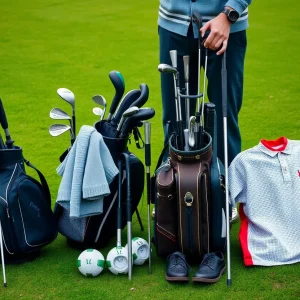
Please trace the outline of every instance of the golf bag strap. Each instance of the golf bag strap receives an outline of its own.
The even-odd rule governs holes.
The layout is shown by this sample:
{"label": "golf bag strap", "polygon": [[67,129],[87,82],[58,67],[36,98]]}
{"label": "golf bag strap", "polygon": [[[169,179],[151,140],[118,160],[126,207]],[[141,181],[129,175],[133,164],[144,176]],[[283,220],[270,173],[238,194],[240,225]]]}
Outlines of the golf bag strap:
{"label": "golf bag strap", "polygon": [[[141,136],[139,129],[136,127],[134,127],[132,131],[133,131],[133,135],[135,140],[136,146],[139,149],[143,149],[144,147],[144,142]],[[140,145],[139,141],[141,140],[142,144],[143,145]]]}
{"label": "golf bag strap", "polygon": [[43,174],[34,166],[27,160],[24,157],[24,163],[25,161],[26,165],[34,169],[38,174],[45,193],[47,198],[48,203],[51,207],[51,196],[50,192],[49,187],[45,178]]}

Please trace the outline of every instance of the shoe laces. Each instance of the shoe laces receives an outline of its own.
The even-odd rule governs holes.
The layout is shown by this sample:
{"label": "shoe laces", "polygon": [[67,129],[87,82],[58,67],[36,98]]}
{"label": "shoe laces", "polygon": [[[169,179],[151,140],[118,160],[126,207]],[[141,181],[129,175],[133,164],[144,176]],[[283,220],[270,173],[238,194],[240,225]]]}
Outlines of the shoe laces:
{"label": "shoe laces", "polygon": [[190,269],[191,269],[190,265],[189,265],[184,257],[178,254],[174,253],[172,254],[170,254],[167,258],[167,260],[171,259],[171,264],[172,262],[173,267],[175,267],[179,265],[183,267],[189,266],[187,267]]}
{"label": "shoe laces", "polygon": [[205,255],[201,264],[202,265],[206,265],[210,267],[211,267],[211,256],[213,255],[209,254],[207,255]]}

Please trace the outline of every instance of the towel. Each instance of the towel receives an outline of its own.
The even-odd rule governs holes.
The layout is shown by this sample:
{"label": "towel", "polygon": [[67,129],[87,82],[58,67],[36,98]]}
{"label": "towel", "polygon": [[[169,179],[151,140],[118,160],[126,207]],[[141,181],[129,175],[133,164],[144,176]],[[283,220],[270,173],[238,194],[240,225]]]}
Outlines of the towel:
{"label": "towel", "polygon": [[59,188],[56,202],[65,208],[70,211],[70,217],[82,217],[100,214],[103,212],[103,198],[110,193],[109,185],[118,173],[118,170],[114,162],[109,150],[106,145],[101,134],[93,126],[83,125],[73,145],[73,146],[63,162],[57,167],[57,172],[62,178]]}

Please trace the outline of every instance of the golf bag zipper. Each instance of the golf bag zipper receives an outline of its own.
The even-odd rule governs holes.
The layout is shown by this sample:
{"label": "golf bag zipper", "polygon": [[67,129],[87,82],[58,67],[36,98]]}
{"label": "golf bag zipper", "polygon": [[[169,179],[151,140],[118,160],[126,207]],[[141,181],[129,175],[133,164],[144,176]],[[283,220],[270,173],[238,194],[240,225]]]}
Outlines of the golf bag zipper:
{"label": "golf bag zipper", "polygon": [[192,204],[193,206],[193,195],[189,192],[187,192],[184,197],[184,201],[186,205],[186,218],[187,236],[187,240],[188,248],[190,252],[193,252],[193,237],[192,233],[193,229],[192,215],[193,209]]}

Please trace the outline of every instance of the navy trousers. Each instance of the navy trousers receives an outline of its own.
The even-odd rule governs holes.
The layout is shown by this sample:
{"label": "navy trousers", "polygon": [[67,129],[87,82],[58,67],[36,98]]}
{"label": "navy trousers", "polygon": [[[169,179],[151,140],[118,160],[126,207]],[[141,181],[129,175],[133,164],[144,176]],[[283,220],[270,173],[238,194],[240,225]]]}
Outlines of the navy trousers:
{"label": "navy trousers", "polygon": [[[241,150],[241,136],[238,124],[238,114],[242,106],[243,84],[244,62],[247,44],[246,31],[239,32],[230,34],[226,52],[227,78],[227,97],[228,101],[227,108],[228,151],[228,163],[230,164],[233,159]],[[198,77],[198,39],[195,39],[192,32],[191,25],[187,37],[176,34],[159,27],[160,51],[160,63],[171,64],[169,50],[177,50],[178,58],[178,69],[180,76],[180,87],[185,88],[184,78],[183,61],[183,56],[190,55],[190,71],[189,94],[197,95]],[[207,79],[207,94],[205,99],[215,104],[217,113],[218,143],[218,156],[224,164],[223,120],[222,107],[221,68],[222,56],[217,56],[215,51],[208,50]],[[170,120],[173,126],[176,126],[176,116],[174,94],[174,82],[172,74],[161,73],[161,86],[165,143],[167,138],[166,127],[166,123]],[[190,115],[194,115],[196,108],[196,104],[197,100],[190,99]],[[201,50],[201,65],[203,68],[205,61],[205,49],[202,45]],[[181,99],[182,120],[185,121],[185,100]],[[203,90],[203,75],[201,78],[201,93]]]}

